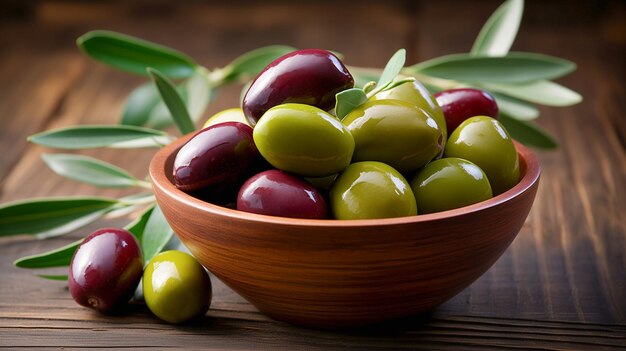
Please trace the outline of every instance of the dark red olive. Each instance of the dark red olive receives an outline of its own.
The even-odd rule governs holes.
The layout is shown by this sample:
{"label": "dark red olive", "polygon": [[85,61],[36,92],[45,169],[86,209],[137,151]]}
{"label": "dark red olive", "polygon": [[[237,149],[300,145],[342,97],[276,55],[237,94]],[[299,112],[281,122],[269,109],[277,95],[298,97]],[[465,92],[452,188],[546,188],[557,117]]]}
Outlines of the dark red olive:
{"label": "dark red olive", "polygon": [[75,252],[71,261],[68,279],[69,290],[73,298],[79,304],[103,312],[107,312],[128,302],[135,291],[143,272],[142,254],[136,238],[126,230],[118,228],[105,228],[97,231],[88,236],[80,245]]}
{"label": "dark red olive", "polygon": [[328,213],[326,201],[316,188],[309,183],[301,179],[280,170],[267,170],[252,177],[244,183],[239,192],[237,203],[237,209],[243,211],[268,215],[296,218],[317,219],[326,218]]}
{"label": "dark red olive", "polygon": [[347,69],[337,57],[329,51],[317,49],[306,49],[292,52],[277,59],[268,65],[255,79],[244,96],[242,107],[246,117],[253,126],[270,107],[286,103],[301,103],[315,106],[323,110],[331,110],[335,103],[335,94],[341,91],[354,86],[354,79]]}
{"label": "dark red olive", "polygon": [[234,181],[245,176],[247,171],[254,166],[260,156],[252,138],[252,128],[245,124],[237,122],[225,122],[210,126],[200,131],[185,144],[178,152],[174,162],[173,173],[176,186],[180,189],[188,192],[218,184]]}
{"label": "dark red olive", "polygon": [[477,89],[465,88],[453,89],[439,92],[434,95],[444,114],[446,121],[448,135],[450,135],[455,128],[468,118],[476,116],[488,116],[497,119],[499,110],[495,98],[487,92]]}

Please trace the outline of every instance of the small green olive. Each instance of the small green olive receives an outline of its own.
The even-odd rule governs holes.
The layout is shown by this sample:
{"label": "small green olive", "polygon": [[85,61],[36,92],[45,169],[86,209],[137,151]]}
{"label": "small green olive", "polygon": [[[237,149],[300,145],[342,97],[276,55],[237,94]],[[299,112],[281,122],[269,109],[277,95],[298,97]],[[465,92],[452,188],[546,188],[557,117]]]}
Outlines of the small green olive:
{"label": "small green olive", "polygon": [[330,200],[333,213],[336,219],[362,219],[400,217],[416,215],[417,211],[415,198],[411,189],[405,178],[395,169],[384,163],[373,161],[365,161],[351,164],[339,175],[330,191]]}
{"label": "small green olive", "polygon": [[425,166],[414,178],[410,184],[415,195],[419,213],[423,214],[437,212],[462,207],[488,199],[492,197],[492,190],[486,175],[478,166],[466,160],[458,158],[444,158],[434,161]]}
{"label": "small green olive", "polygon": [[172,323],[180,323],[205,314],[209,307],[212,295],[210,279],[203,266],[198,263],[195,258],[188,254],[180,251],[171,250],[159,254],[152,258],[145,268],[143,278],[143,290],[145,301],[151,311],[162,320]]}
{"label": "small green olive", "polygon": [[444,136],[444,144],[447,136],[446,120],[442,110],[434,97],[423,84],[416,80],[415,81],[402,84],[391,89],[380,92],[371,98],[371,100],[391,99],[408,102],[428,112],[435,120],[442,131]]}
{"label": "small green olive", "polygon": [[466,120],[457,127],[450,136],[444,152],[444,157],[456,157],[465,159],[477,165],[486,173],[495,196],[506,191],[519,182],[520,172],[518,155],[512,140],[508,133],[499,121],[487,116],[475,116]]}
{"label": "small green olive", "polygon": [[256,146],[263,157],[276,168],[308,177],[322,177],[331,175],[340,171],[350,163],[354,149],[354,139],[350,133],[337,118],[316,107],[303,104],[289,103],[273,107],[266,112],[254,127],[253,136]]}
{"label": "small green olive", "polygon": [[414,171],[423,166],[442,152],[443,148],[443,139],[442,132],[437,123],[428,112],[409,103],[398,100],[376,100],[367,102],[351,111],[342,121],[355,139],[355,148],[353,161],[377,161],[385,163],[393,167],[402,173]]}

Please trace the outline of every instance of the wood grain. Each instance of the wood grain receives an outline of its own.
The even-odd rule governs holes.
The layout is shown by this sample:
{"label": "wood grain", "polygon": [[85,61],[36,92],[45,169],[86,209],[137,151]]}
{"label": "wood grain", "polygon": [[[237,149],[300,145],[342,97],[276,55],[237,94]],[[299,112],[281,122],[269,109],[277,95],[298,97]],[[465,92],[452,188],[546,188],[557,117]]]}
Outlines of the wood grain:
{"label": "wood grain", "polygon": [[[152,317],[143,305],[134,305],[128,316],[98,316],[72,302],[64,284],[44,281],[11,266],[13,259],[66,244],[99,227],[94,225],[65,237],[41,242],[25,237],[0,239],[0,347],[8,349],[29,348],[121,348],[294,349],[534,349],[609,350],[626,348],[626,161],[625,86],[626,36],[626,6],[619,1],[526,2],[526,14],[514,50],[542,52],[566,58],[579,64],[577,72],[559,81],[584,95],[584,103],[568,108],[541,107],[538,123],[559,138],[560,150],[538,153],[543,172],[535,203],[517,238],[493,267],[466,289],[428,315],[363,330],[334,333],[299,328],[269,319],[214,278],[215,295],[212,308],[198,325],[170,326]],[[257,3],[242,0],[219,5],[194,2],[143,2],[7,1],[0,11],[0,117],[3,127],[0,131],[0,198],[2,202],[37,196],[86,194],[116,196],[124,192],[96,189],[59,178],[46,169],[39,158],[44,149],[26,144],[25,137],[36,131],[79,123],[116,123],[128,91],[145,80],[119,73],[86,59],[74,47],[75,38],[89,29],[102,28],[117,30],[176,47],[210,67],[221,66],[240,53],[261,45],[281,43],[302,47],[324,47],[342,52],[353,66],[381,66],[398,47],[408,48],[409,63],[468,49],[483,22],[500,1],[483,0],[461,3],[454,1],[369,1],[350,3],[323,0],[309,6],[281,1]],[[144,177],[152,151],[126,152],[99,150],[90,153],[128,169],[137,176]],[[208,113],[232,106],[239,93],[239,87],[225,89]],[[126,220],[107,220],[108,225],[125,225]]]}

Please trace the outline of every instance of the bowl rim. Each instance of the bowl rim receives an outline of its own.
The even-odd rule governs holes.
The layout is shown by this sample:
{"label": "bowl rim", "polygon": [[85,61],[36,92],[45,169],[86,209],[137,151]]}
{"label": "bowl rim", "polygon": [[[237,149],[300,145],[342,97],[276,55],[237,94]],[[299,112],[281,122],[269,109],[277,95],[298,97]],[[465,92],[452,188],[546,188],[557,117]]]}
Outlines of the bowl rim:
{"label": "bowl rim", "polygon": [[273,216],[246,212],[217,205],[198,199],[178,189],[170,180],[166,174],[166,166],[168,162],[183,145],[198,132],[193,132],[177,139],[160,149],[153,157],[149,166],[149,174],[153,188],[157,187],[170,198],[201,211],[232,219],[259,223],[292,226],[333,227],[346,227],[399,225],[428,222],[462,216],[482,211],[497,206],[514,199],[529,191],[537,182],[540,178],[541,168],[537,157],[529,148],[514,140],[514,145],[518,153],[522,177],[516,185],[507,191],[487,200],[470,205],[454,209],[432,213],[401,217],[373,219],[340,220],[336,219],[304,219]]}

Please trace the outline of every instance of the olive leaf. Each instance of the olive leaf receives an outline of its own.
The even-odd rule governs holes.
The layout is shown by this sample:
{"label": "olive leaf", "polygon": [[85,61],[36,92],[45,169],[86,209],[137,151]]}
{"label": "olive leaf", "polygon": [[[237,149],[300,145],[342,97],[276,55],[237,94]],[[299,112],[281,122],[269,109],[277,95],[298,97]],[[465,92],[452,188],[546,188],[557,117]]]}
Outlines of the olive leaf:
{"label": "olive leaf", "polygon": [[512,97],[543,105],[552,106],[568,106],[579,103],[583,100],[580,94],[557,83],[546,80],[538,80],[536,81],[519,84],[485,83],[481,85],[488,89],[508,95]]}
{"label": "olive leaf", "polygon": [[339,119],[343,119],[347,114],[355,108],[359,106],[367,101],[367,96],[363,90],[358,88],[352,88],[340,92],[336,94],[336,100],[335,111],[336,115]]}
{"label": "olive leaf", "polygon": [[276,59],[297,49],[283,45],[272,45],[255,49],[244,54],[236,58],[230,63],[222,69],[223,75],[221,84],[233,81],[240,81],[250,79],[257,75],[269,64]]}
{"label": "olive leaf", "polygon": [[527,102],[502,94],[492,93],[496,100],[499,110],[503,113],[515,119],[528,121],[529,120],[536,119],[539,115],[539,110],[533,105]]}
{"label": "olive leaf", "polygon": [[501,57],[473,56],[469,54],[452,54],[433,59],[411,66],[407,71],[429,76],[459,81],[478,83],[490,82],[497,83],[526,83],[538,80],[553,79],[561,77],[575,70],[576,66],[573,62],[551,56],[533,53],[521,52],[513,52]]}
{"label": "olive leaf", "polygon": [[182,134],[187,134],[194,131],[195,127],[188,110],[183,99],[172,82],[161,73],[159,71],[149,67],[147,70],[157,88],[162,99],[169,111],[176,126]]}
{"label": "olive leaf", "polygon": [[67,281],[68,279],[68,275],[53,275],[39,274],[35,274],[39,277],[45,279],[57,281]]}
{"label": "olive leaf", "polygon": [[513,118],[505,114],[500,114],[499,122],[501,122],[512,137],[522,143],[527,145],[545,149],[553,149],[558,147],[557,141],[545,131],[536,125],[531,123]]}
{"label": "olive leaf", "polygon": [[183,53],[165,46],[127,35],[110,31],[97,30],[86,33],[77,39],[77,46],[88,55],[97,60],[112,67],[131,73],[146,76],[148,75],[146,69],[151,67],[160,71],[165,75],[171,78],[185,78],[190,77],[198,66],[192,59]]}
{"label": "olive leaf", "polygon": [[60,267],[69,266],[70,263],[75,251],[84,239],[80,239],[64,246],[53,250],[38,254],[28,256],[17,259],[13,264],[17,267],[24,268],[39,268]]}
{"label": "olive leaf", "polygon": [[163,131],[133,126],[116,125],[112,126],[108,125],[92,125],[88,126],[79,126],[56,129],[36,134],[29,137],[29,141],[39,145],[56,148],[65,149],[83,149],[105,147],[130,147],[134,148],[139,147],[160,147],[169,143],[173,138]]}
{"label": "olive leaf", "polygon": [[524,0],[508,0],[503,3],[489,18],[482,28],[472,47],[470,54],[473,56],[483,55],[488,56],[503,56],[508,53],[516,37],[523,14]]}
{"label": "olive leaf", "polygon": [[138,126],[144,126],[148,124],[153,110],[161,100],[158,91],[152,82],[147,82],[134,89],[126,100],[125,106],[120,120],[120,124]]}
{"label": "olive leaf", "polygon": [[391,83],[400,72],[404,66],[406,59],[406,49],[399,49],[389,60],[386,65],[377,83],[377,89],[383,89],[387,84]]}
{"label": "olive leaf", "polygon": [[154,209],[155,205],[151,205],[148,209],[143,212],[140,216],[126,226],[124,228],[133,234],[137,238],[140,243],[142,242],[146,226],[148,220],[151,216]]}
{"label": "olive leaf", "polygon": [[68,197],[66,198],[54,198],[30,199],[8,203],[0,206],[0,236],[6,236],[24,234],[36,234],[40,237],[47,237],[65,234],[90,223],[101,217],[108,212],[120,206],[119,200],[114,199],[91,197]]}
{"label": "olive leaf", "polygon": [[146,187],[150,187],[149,183],[139,180],[124,170],[118,167],[103,161],[87,156],[71,154],[42,154],[42,158],[47,165],[56,173],[62,176],[98,187],[119,188],[138,186]]}
{"label": "olive leaf", "polygon": [[162,250],[172,237],[174,233],[173,231],[167,222],[161,210],[158,206],[155,206],[146,222],[143,233],[141,237],[141,246],[145,262],[147,262]]}

